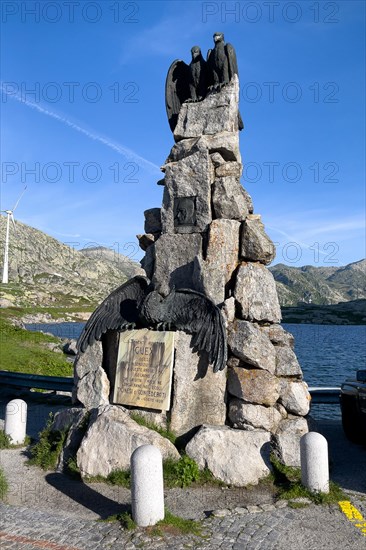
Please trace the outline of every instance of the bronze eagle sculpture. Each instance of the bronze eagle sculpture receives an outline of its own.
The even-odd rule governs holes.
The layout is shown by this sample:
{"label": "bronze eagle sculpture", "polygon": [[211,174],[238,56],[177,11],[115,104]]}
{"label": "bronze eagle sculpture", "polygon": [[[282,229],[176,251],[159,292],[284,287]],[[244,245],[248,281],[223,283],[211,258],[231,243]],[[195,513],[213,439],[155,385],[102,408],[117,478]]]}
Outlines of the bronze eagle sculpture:
{"label": "bronze eagle sculpture", "polygon": [[109,331],[114,330],[122,331],[131,329],[146,328],[168,330],[182,330],[192,335],[191,346],[197,353],[207,352],[209,362],[212,363],[214,372],[224,369],[227,359],[227,346],[225,324],[221,311],[209,298],[202,293],[189,289],[173,289],[165,298],[156,291],[146,277],[140,276],[135,276],[112,292],[99,306],[93,313],[86,324],[77,342],[78,353],[82,353],[91,345]]}
{"label": "bronze eagle sculpture", "polygon": [[[207,96],[208,92],[220,90],[223,86],[229,83],[235,74],[238,74],[238,68],[235,50],[231,44],[224,44],[224,33],[216,33],[213,35],[214,43],[214,48],[209,50],[207,56],[207,61],[205,61],[198,46],[195,46],[191,49],[192,59],[188,66],[183,60],[175,60],[171,65],[168,71],[165,88],[165,98],[167,115],[170,127],[173,133],[177,124],[179,112],[183,103],[189,101],[201,101]],[[239,112],[238,117],[238,127],[241,131],[244,126]]]}

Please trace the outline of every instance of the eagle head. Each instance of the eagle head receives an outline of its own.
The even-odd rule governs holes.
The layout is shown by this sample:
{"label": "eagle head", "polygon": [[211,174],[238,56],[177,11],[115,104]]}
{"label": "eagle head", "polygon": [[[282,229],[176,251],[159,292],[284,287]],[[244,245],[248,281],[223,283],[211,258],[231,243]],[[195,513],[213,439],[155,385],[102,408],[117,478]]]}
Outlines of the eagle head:
{"label": "eagle head", "polygon": [[217,33],[214,33],[213,38],[215,43],[219,42],[224,41],[224,34],[219,32],[215,32]]}

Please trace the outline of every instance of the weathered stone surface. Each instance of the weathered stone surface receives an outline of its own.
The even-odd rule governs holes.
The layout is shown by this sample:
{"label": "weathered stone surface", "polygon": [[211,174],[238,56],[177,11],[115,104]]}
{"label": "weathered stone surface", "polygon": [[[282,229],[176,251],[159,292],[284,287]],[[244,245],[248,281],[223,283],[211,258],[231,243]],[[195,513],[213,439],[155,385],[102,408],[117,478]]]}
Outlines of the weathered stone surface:
{"label": "weathered stone surface", "polygon": [[78,407],[73,407],[56,412],[51,426],[51,431],[63,431],[69,429],[73,423],[77,423],[84,417],[87,412],[86,409]]}
{"label": "weathered stone surface", "polygon": [[173,377],[174,377],[173,385],[174,391],[171,412],[170,429],[179,436],[185,434],[194,428],[203,424],[225,425],[226,416],[225,394],[226,384],[226,369],[217,373],[213,373],[212,367],[207,364],[205,357],[199,358],[197,354],[192,351],[190,347],[191,336],[183,332],[178,331],[175,338],[175,360]]}
{"label": "weathered stone surface", "polygon": [[276,356],[276,369],[275,374],[278,376],[286,376],[293,377],[302,378],[302,371],[296,356],[294,352],[291,348],[283,346],[275,346]]}
{"label": "weathered stone surface", "polygon": [[160,413],[155,410],[142,409],[137,407],[126,407],[128,410],[130,415],[133,419],[134,415],[142,419],[149,424],[153,424],[157,426],[166,430],[168,427],[167,413],[164,411],[160,412]]}
{"label": "weathered stone surface", "polygon": [[137,239],[138,239],[140,248],[144,251],[146,251],[148,247],[152,245],[155,241],[156,240],[156,236],[154,234],[150,233],[148,234],[140,234],[136,235]]}
{"label": "weathered stone surface", "polygon": [[289,412],[300,416],[304,416],[309,413],[311,396],[308,391],[307,384],[304,382],[295,382],[290,379],[282,378],[281,381],[281,385],[279,401],[285,408]]}
{"label": "weathered stone surface", "polygon": [[55,431],[68,431],[67,436],[59,456],[56,470],[60,472],[64,471],[67,467],[69,460],[74,457],[80,445],[86,430],[88,422],[89,413],[86,409],[74,408],[70,408],[56,413],[54,421],[51,429]]}
{"label": "weathered stone surface", "polygon": [[[163,233],[195,233],[205,231],[212,218],[211,211],[211,184],[213,180],[213,167],[207,150],[201,150],[179,161],[167,164],[165,174],[165,183],[163,205],[161,210],[162,228]],[[183,198],[189,199],[193,201],[192,209],[193,215],[187,216],[188,222],[179,221],[180,210],[179,201]]]}
{"label": "weathered stone surface", "polygon": [[206,134],[211,135],[225,131],[232,132],[238,132],[239,81],[235,74],[230,83],[225,86],[218,92],[209,93],[204,100],[196,103],[183,103],[181,107],[176,126],[174,130],[174,137],[176,141],[186,138],[199,137]]}
{"label": "weathered stone surface", "polygon": [[279,396],[280,387],[280,383],[276,376],[272,376],[269,372],[257,369],[248,369],[241,367],[228,368],[228,383],[227,388],[229,393],[234,396],[247,402],[262,405],[273,406],[276,402]]}
{"label": "weathered stone surface", "polygon": [[252,321],[265,321],[275,323],[281,322],[281,312],[276,289],[275,281],[271,272],[259,262],[254,264],[243,262],[239,267],[237,274],[234,295],[239,305],[242,318]]}
{"label": "weathered stone surface", "polygon": [[232,162],[227,162],[224,164],[222,164],[216,168],[215,173],[216,177],[219,178],[223,177],[224,178],[230,176],[234,177],[238,180],[239,180],[242,174],[242,164],[237,162],[234,162],[230,161]]}
{"label": "weathered stone surface", "polygon": [[284,329],[281,325],[277,324],[270,324],[272,325],[260,327],[262,331],[267,334],[271,341],[275,346],[286,346],[294,348],[294,336],[289,332]]}
{"label": "weathered stone surface", "polygon": [[239,399],[235,398],[229,402],[229,416],[234,428],[237,428],[247,430],[261,429],[272,432],[276,431],[279,424],[282,419],[282,416],[278,410],[274,407],[268,407],[246,403]]}
{"label": "weathered stone surface", "polygon": [[221,310],[226,322],[226,326],[228,326],[228,324],[233,322],[235,318],[235,299],[234,297],[230,297],[224,301],[224,304]]}
{"label": "weathered stone surface", "polygon": [[254,208],[252,198],[245,188],[243,188],[246,201],[248,209],[249,214],[253,214],[254,210]]}
{"label": "weathered stone surface", "polygon": [[270,433],[261,430],[249,431],[237,430],[226,427],[203,426],[186,447],[187,454],[197,462],[200,468],[208,468],[213,474],[217,478],[230,485],[237,486],[245,486],[249,484],[257,484],[259,480],[268,475],[271,467],[269,458],[270,452]]}
{"label": "weathered stone surface", "polygon": [[267,336],[261,332],[257,325],[244,321],[237,320],[229,327],[228,336],[228,344],[233,354],[243,361],[261,369],[265,369],[271,373],[275,373],[276,363],[276,355],[274,347]]}
{"label": "weathered stone surface", "polygon": [[225,286],[230,280],[238,264],[239,236],[240,222],[233,220],[221,219],[212,221],[210,227],[206,258],[201,264],[202,285],[205,293],[217,304],[222,303],[225,299]]}
{"label": "weathered stone surface", "polygon": [[114,470],[120,469],[124,470],[129,469],[131,453],[139,446],[149,444],[156,446],[161,452],[164,459],[170,458],[179,460],[179,453],[170,441],[160,435],[156,432],[138,424],[130,418],[129,413],[122,407],[113,405],[101,406],[91,420],[88,430],[77,453],[77,463],[83,477],[100,475],[105,477]]}
{"label": "weathered stone surface", "polygon": [[147,248],[145,252],[145,256],[141,259],[140,263],[145,272],[147,277],[151,280],[153,276],[155,264],[155,245],[152,245]]}
{"label": "weathered stone surface", "polygon": [[309,431],[307,421],[303,418],[299,418],[289,417],[289,418],[282,420],[276,433],[273,440],[273,450],[276,456],[283,464],[294,467],[300,467],[300,440],[303,435]]}
{"label": "weathered stone surface", "polygon": [[212,196],[212,200],[214,215],[215,218],[220,218],[233,219],[241,221],[245,219],[248,214],[248,207],[243,188],[237,178],[233,176],[229,176],[225,177],[217,177],[214,182]]}
{"label": "weathered stone surface", "polygon": [[242,225],[241,240],[241,246],[240,255],[244,260],[258,261],[266,265],[272,262],[276,254],[275,248],[273,243],[266,233],[260,215],[249,214]]}
{"label": "weathered stone surface", "polygon": [[[166,164],[161,168],[164,173],[168,164],[169,163],[178,161],[198,151],[207,150],[212,155],[219,153],[224,162],[229,161],[234,161],[241,162],[241,158],[239,146],[239,134],[236,132],[222,132],[214,135],[205,135],[198,138],[185,139],[175,144],[172,149],[166,161]],[[218,161],[218,157],[215,157],[216,161]]]}
{"label": "weathered stone surface", "polygon": [[66,340],[64,344],[63,343],[62,351],[66,354],[74,356],[77,355],[77,340],[75,339],[68,339],[70,340]]}
{"label": "weathered stone surface", "polygon": [[[196,233],[188,235],[168,234],[163,234],[154,245],[155,263],[154,273],[152,279],[155,289],[164,296],[168,295],[173,286],[177,288],[191,288],[198,291],[202,291],[202,285],[199,275],[200,268],[198,263],[202,255],[202,236]],[[149,247],[147,252],[153,248]]]}
{"label": "weathered stone surface", "polygon": [[74,387],[73,396],[74,400],[79,401],[87,409],[92,409],[104,404],[109,403],[110,384],[107,376],[101,365],[103,357],[102,346],[100,342],[95,342],[93,345],[88,347],[85,352],[77,357],[74,366]]}
{"label": "weathered stone surface", "polygon": [[224,164],[225,164],[225,160],[220,153],[216,152],[217,153],[212,153],[210,156],[212,162],[215,168],[216,168]]}
{"label": "weathered stone surface", "polygon": [[149,234],[150,233],[158,233],[162,231],[161,220],[161,208],[152,208],[144,211],[145,220],[144,229],[145,233]]}

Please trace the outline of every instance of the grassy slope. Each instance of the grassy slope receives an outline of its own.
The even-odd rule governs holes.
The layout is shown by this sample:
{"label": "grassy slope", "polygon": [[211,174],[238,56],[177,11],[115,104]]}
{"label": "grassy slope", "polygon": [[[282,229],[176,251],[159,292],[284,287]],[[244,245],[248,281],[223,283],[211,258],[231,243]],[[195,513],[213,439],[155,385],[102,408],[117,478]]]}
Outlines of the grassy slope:
{"label": "grassy slope", "polygon": [[31,332],[12,325],[5,315],[0,316],[0,370],[57,376],[72,376],[73,372],[73,366],[66,360],[64,355],[50,350],[44,345],[48,343],[58,343],[58,338],[37,332]]}

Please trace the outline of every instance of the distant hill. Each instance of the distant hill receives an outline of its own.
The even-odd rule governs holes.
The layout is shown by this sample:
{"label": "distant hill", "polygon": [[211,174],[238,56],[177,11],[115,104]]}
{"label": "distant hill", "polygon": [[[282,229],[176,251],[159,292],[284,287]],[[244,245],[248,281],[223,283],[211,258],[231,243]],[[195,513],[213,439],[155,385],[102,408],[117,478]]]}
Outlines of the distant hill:
{"label": "distant hill", "polygon": [[[87,248],[80,251],[73,249],[40,231],[17,221],[16,239],[12,230],[9,252],[9,285],[0,285],[0,298],[16,306],[96,305],[115,288],[136,274],[145,274],[139,264],[110,249],[101,247]],[[311,296],[312,304],[333,304],[366,298],[366,260],[361,260],[342,267],[322,267],[306,266],[298,268],[279,264],[269,268],[275,278],[281,306],[296,306],[304,300],[304,295]],[[0,271],[2,275],[3,253],[6,224],[6,218],[0,215]]]}
{"label": "distant hill", "polygon": [[[144,273],[139,264],[122,255],[103,247],[75,250],[42,232],[20,222],[16,221],[17,234],[14,239],[13,227],[10,240],[9,255],[9,285],[0,285],[1,293],[0,297],[4,304],[20,306],[95,305],[103,299],[115,288],[134,275]],[[6,221],[5,216],[0,216],[0,269],[2,275],[4,241],[5,237]]]}
{"label": "distant hill", "polygon": [[295,306],[304,300],[304,295],[307,299],[311,295],[311,303],[324,305],[327,304],[333,304],[366,298],[366,260],[364,259],[344,266],[338,267],[316,267],[312,266],[292,267],[282,264],[278,264],[269,268],[275,278],[281,306]]}

